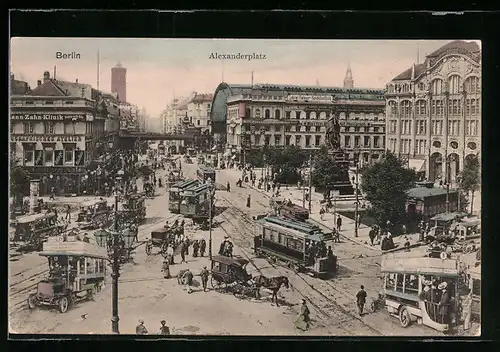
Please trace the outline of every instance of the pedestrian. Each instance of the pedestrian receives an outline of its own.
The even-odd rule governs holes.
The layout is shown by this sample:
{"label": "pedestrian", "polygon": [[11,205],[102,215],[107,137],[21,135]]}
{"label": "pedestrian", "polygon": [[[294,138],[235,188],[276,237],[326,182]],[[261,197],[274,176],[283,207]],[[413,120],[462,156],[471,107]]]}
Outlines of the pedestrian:
{"label": "pedestrian", "polygon": [[51,194],[49,199],[52,200],[56,199],[55,198],[55,188],[53,187],[51,187]]}
{"label": "pedestrian", "polygon": [[202,286],[205,293],[207,290],[207,286],[209,275],[209,271],[208,271],[206,266],[204,266],[200,274],[201,280],[202,282]]}
{"label": "pedestrian", "polygon": [[202,237],[200,244],[200,256],[203,257],[206,249],[206,242]]}
{"label": "pedestrian", "polygon": [[226,188],[227,192],[230,192],[231,189],[230,184],[228,181],[227,184]]}
{"label": "pedestrian", "polygon": [[166,253],[169,264],[172,265],[174,264],[174,249],[172,244],[169,244],[167,248],[167,249]]}
{"label": "pedestrian", "polygon": [[251,197],[252,196],[248,195],[246,205],[247,208],[250,208],[251,201]]}
{"label": "pedestrian", "polygon": [[409,252],[410,250],[410,242],[408,237],[405,237],[405,241],[404,246],[406,252]]}
{"label": "pedestrian", "polygon": [[200,245],[198,240],[195,240],[193,244],[193,257],[198,257],[198,253]]}
{"label": "pedestrian", "polygon": [[166,322],[167,321],[163,320],[161,321],[160,334],[161,335],[170,335],[170,330],[168,326],[166,326]]}
{"label": "pedestrian", "polygon": [[447,283],[448,282],[444,281],[439,284],[437,288],[441,291],[441,296],[438,305],[439,314],[440,318],[440,322],[443,324],[448,324],[449,309],[450,301],[450,296],[447,290]]}
{"label": "pedestrian", "polygon": [[181,255],[181,263],[187,263],[186,258],[185,260],[186,252],[186,243],[184,242],[182,242],[181,247],[180,253]]}
{"label": "pedestrian", "polygon": [[320,218],[322,222],[324,219],[325,210],[323,206],[322,206],[319,213],[320,214]]}
{"label": "pedestrian", "polygon": [[376,236],[376,231],[374,227],[372,227],[369,232],[369,237],[371,244],[372,247],[374,245],[374,241]]}
{"label": "pedestrian", "polygon": [[218,254],[223,256],[224,255],[225,255],[226,246],[226,242],[227,242],[229,237],[228,236],[224,236],[224,241],[221,243]]}
{"label": "pedestrian", "polygon": [[164,278],[165,279],[170,279],[171,277],[169,265],[169,260],[168,258],[163,261],[163,263],[162,270]]}
{"label": "pedestrian", "polygon": [[144,335],[148,334],[148,330],[147,329],[144,325],[144,320],[140,319],[139,320],[139,325],[136,326],[136,334],[140,335]]}
{"label": "pedestrian", "polygon": [[189,268],[184,272],[184,273],[182,278],[186,288],[186,290],[188,293],[192,293],[192,287],[191,289],[193,279],[193,275]]}
{"label": "pedestrian", "polygon": [[189,250],[190,242],[188,238],[187,237],[184,239],[185,247],[185,254],[188,255],[189,255]]}
{"label": "pedestrian", "polygon": [[298,315],[294,322],[294,325],[299,329],[303,331],[307,331],[309,327],[310,319],[310,312],[307,306],[306,301],[305,299],[302,299],[302,302],[300,310]]}
{"label": "pedestrian", "polygon": [[356,218],[358,229],[361,227],[361,214],[358,214],[357,216],[357,220]]}
{"label": "pedestrian", "polygon": [[340,215],[339,214],[336,221],[337,229],[340,233],[342,224],[342,219]]}
{"label": "pedestrian", "polygon": [[66,211],[65,220],[69,222],[70,224],[71,222],[71,207],[68,203]]}
{"label": "pedestrian", "polygon": [[363,285],[360,286],[360,291],[356,294],[358,312],[360,316],[362,316],[365,303],[366,303],[366,299],[367,295]]}

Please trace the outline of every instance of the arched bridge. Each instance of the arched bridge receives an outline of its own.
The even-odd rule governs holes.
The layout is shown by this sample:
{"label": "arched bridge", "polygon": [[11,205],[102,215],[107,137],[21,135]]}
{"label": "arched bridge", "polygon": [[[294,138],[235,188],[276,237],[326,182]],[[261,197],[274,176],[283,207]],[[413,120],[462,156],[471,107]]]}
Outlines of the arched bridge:
{"label": "arched bridge", "polygon": [[120,139],[130,139],[153,140],[170,140],[189,141],[193,141],[197,137],[193,134],[166,134],[150,132],[142,132],[120,131],[119,134]]}

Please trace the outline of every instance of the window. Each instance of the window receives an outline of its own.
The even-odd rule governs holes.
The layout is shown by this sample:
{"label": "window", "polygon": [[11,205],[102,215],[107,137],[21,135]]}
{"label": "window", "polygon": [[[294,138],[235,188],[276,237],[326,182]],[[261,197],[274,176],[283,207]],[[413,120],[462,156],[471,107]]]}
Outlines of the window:
{"label": "window", "polygon": [[416,134],[419,135],[425,135],[427,131],[426,130],[426,120],[417,120],[416,123]]}
{"label": "window", "polygon": [[418,276],[410,274],[406,274],[405,276],[404,274],[404,292],[408,294],[418,294],[418,289],[419,283]]}
{"label": "window", "polygon": [[315,136],[315,145],[318,146],[320,145],[321,141],[321,136]]}
{"label": "window", "polygon": [[201,121],[199,120],[197,120],[197,125],[200,126],[201,125]]}
{"label": "window", "polygon": [[420,100],[416,102],[416,115],[420,115],[421,116],[426,114],[426,101],[422,100]]}
{"label": "window", "polygon": [[24,128],[24,134],[33,134],[34,128],[33,122],[24,122],[23,126]]}
{"label": "window", "polygon": [[444,111],[443,102],[443,100],[434,100],[433,103],[433,115],[437,115],[437,116],[441,115],[442,116]]}
{"label": "window", "polygon": [[401,292],[403,292],[404,282],[404,275],[402,274],[397,274],[396,281],[396,291]]}
{"label": "window", "polygon": [[395,283],[396,279],[396,274],[386,274],[385,279],[385,288],[388,290],[394,290]]}
{"label": "window", "polygon": [[388,92],[390,93],[394,93],[394,84],[393,86],[392,84],[388,86]]}
{"label": "window", "polygon": [[456,75],[453,75],[449,77],[448,82],[448,90],[450,94],[458,94],[459,92],[459,88],[461,83],[461,79],[460,76]]}
{"label": "window", "polygon": [[303,243],[302,241],[291,238],[286,238],[286,242],[287,247],[288,247],[295,250],[300,251],[302,252],[304,248],[303,247]]}
{"label": "window", "polygon": [[34,145],[32,144],[23,144],[24,150],[24,162],[29,164],[34,162]]}
{"label": "window", "polygon": [[54,153],[53,148],[49,147],[46,147],[44,150],[44,164],[47,166],[51,166],[53,162],[53,155]]}
{"label": "window", "polygon": [[265,119],[270,119],[270,111],[271,110],[267,109],[265,111]]}
{"label": "window", "polygon": [[389,128],[390,126],[390,133],[394,134],[397,133],[397,121],[393,120],[391,120],[390,123]]}
{"label": "window", "polygon": [[310,147],[311,145],[310,146],[311,137],[310,135],[306,135],[305,137],[305,141],[306,147]]}
{"label": "window", "polygon": [[390,117],[391,116],[396,117],[397,115],[397,103],[394,101],[389,101],[388,105],[389,107],[388,113]]}
{"label": "window", "polygon": [[295,138],[296,141],[295,142],[296,145],[300,145],[301,140],[301,136],[300,135],[296,135]]}
{"label": "window", "polygon": [[480,93],[480,85],[479,78],[474,76],[467,78],[465,82],[465,91],[468,93],[472,94],[476,94]]}
{"label": "window", "polygon": [[261,112],[259,108],[255,109],[255,116],[256,118],[260,118],[261,116]]}
{"label": "window", "polygon": [[364,146],[366,147],[370,147],[371,145],[370,141],[370,137],[368,136],[364,136]]}
{"label": "window", "polygon": [[344,142],[345,140],[344,144],[345,142],[344,146],[346,147],[350,147],[351,141],[351,136],[344,136],[345,139]]}
{"label": "window", "polygon": [[423,82],[419,82],[418,85],[418,89],[421,90],[425,90],[425,86]]}
{"label": "window", "polygon": [[374,146],[375,148],[379,148],[379,140],[380,140],[379,136],[374,136]]}
{"label": "window", "polygon": [[286,119],[290,119],[291,117],[291,112],[290,111],[286,111],[285,114]]}
{"label": "window", "polygon": [[431,90],[432,94],[437,94],[435,95],[442,94],[443,88],[443,81],[440,79],[436,79],[431,82]]}
{"label": "window", "polygon": [[14,133],[14,124],[12,121],[9,125],[11,135],[12,134]]}
{"label": "window", "polygon": [[285,137],[286,143],[287,146],[291,145],[291,137],[290,135],[286,135]]}
{"label": "window", "polygon": [[64,148],[64,163],[73,163],[74,157],[74,149],[75,149],[73,145],[65,145]]}
{"label": "window", "polygon": [[280,111],[281,110],[277,109],[275,111],[275,119],[280,119]]}
{"label": "window", "polygon": [[44,133],[47,134],[54,134],[54,122],[45,122],[44,125]]}
{"label": "window", "polygon": [[275,135],[274,138],[274,145],[280,145],[281,143],[281,136],[279,135]]}
{"label": "window", "polygon": [[314,111],[310,113],[310,119],[317,119],[317,116],[316,111],[315,113]]}
{"label": "window", "polygon": [[404,84],[403,87],[403,91],[404,93],[408,93],[409,91],[409,86],[408,84]]}

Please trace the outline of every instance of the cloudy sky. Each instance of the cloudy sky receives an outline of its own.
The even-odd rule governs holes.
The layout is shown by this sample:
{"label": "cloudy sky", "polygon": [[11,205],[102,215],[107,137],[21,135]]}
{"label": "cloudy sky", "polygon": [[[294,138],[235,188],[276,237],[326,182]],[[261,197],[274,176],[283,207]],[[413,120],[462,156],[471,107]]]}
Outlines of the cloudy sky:
{"label": "cloudy sky", "polygon": [[[151,116],[158,116],[172,98],[186,95],[194,91],[201,93],[213,93],[222,79],[229,83],[251,83],[251,71],[254,71],[254,83],[266,83],[308,85],[341,86],[349,62],[352,69],[355,87],[382,88],[395,76],[415,63],[419,51],[421,63],[425,56],[448,42],[444,40],[403,41],[399,40],[252,40],[144,39],[22,38],[13,38],[11,42],[11,72],[34,87],[45,71],[53,72],[53,67],[57,67],[57,79],[86,83],[96,87],[97,77],[97,52],[100,52],[100,90],[111,91],[111,68],[119,62],[127,69],[127,101],[145,108]],[[265,55],[265,59],[256,60],[229,60],[211,59],[212,54],[252,54]],[[81,59],[56,59],[56,52],[80,53]]]}

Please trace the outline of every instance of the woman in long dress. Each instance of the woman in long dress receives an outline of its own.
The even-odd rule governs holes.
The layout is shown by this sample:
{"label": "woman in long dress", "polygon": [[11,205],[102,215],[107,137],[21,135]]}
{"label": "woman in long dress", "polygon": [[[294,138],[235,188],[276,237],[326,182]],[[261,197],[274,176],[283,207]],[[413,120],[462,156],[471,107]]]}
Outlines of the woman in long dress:
{"label": "woman in long dress", "polygon": [[294,322],[295,326],[299,329],[304,331],[308,330],[310,321],[310,312],[307,306],[306,302],[307,301],[303,299],[299,314],[298,315]]}

